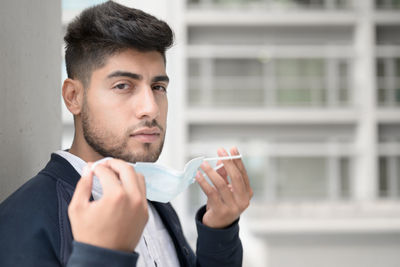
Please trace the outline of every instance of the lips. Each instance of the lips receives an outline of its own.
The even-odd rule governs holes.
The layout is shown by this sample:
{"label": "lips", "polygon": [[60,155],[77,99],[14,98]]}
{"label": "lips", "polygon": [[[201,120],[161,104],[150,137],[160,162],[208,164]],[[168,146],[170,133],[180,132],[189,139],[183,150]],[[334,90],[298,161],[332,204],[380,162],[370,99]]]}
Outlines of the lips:
{"label": "lips", "polygon": [[135,131],[131,136],[132,137],[136,140],[143,143],[152,143],[158,140],[159,137],[161,132],[159,128],[155,127],[151,127],[153,128],[143,128]]}

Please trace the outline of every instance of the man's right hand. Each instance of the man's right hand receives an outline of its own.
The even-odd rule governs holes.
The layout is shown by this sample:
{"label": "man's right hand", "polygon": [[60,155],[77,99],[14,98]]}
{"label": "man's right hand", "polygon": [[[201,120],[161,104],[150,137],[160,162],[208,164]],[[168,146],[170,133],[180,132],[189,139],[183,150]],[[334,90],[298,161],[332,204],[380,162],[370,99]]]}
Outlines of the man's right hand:
{"label": "man's right hand", "polygon": [[[111,159],[97,165],[93,171],[91,169],[92,164],[89,164],[86,172],[79,181],[69,206],[68,211],[70,221],[74,240],[92,245],[110,249],[131,252],[135,249],[138,243],[148,219],[148,209],[146,197],[146,189],[143,175],[136,173],[132,167],[122,160],[115,159]],[[92,189],[93,173],[99,178],[103,189],[103,196],[97,201],[89,201]]]}

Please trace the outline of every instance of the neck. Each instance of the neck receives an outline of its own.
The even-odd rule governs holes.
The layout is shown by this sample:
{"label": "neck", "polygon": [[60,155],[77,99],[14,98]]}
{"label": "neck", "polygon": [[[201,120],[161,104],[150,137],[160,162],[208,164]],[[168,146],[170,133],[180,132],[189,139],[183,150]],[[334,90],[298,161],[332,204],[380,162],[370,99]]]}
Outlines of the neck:
{"label": "neck", "polygon": [[99,160],[103,158],[100,154],[93,150],[91,146],[87,143],[83,135],[82,131],[80,131],[80,130],[76,128],[73,142],[70,149],[69,150],[70,153],[76,156],[77,156],[86,162],[93,162]]}

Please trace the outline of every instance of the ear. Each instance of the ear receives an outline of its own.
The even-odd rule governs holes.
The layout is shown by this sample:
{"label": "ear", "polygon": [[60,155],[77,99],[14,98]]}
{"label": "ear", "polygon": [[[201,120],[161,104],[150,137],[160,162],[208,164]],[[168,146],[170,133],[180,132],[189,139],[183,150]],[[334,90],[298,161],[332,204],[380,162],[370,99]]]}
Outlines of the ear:
{"label": "ear", "polygon": [[74,80],[69,78],[64,81],[62,88],[62,95],[66,106],[70,112],[74,115],[79,115],[81,112],[83,101],[84,92],[84,88],[82,84],[79,80]]}

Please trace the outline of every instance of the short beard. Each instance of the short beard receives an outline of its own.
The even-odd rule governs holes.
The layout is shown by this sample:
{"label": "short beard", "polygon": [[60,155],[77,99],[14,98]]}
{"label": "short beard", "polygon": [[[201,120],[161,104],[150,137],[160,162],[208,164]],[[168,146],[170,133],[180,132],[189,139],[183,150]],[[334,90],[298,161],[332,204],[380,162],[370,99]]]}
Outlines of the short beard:
{"label": "short beard", "polygon": [[[128,130],[126,136],[122,138],[122,143],[119,143],[120,140],[111,134],[95,128],[92,124],[86,96],[84,96],[84,101],[81,114],[83,134],[86,141],[92,148],[95,151],[104,157],[109,157],[121,159],[125,161],[133,163],[138,162],[155,162],[159,157],[163,148],[165,133],[164,129],[158,124],[156,120],[148,121],[143,121]],[[142,155],[134,151],[124,151],[127,149],[128,141],[130,137],[130,133],[134,132],[136,128],[141,128],[144,127],[158,127],[161,132],[160,136],[161,142],[158,148],[153,151],[151,149],[151,143],[144,143],[143,146],[145,151]]]}

